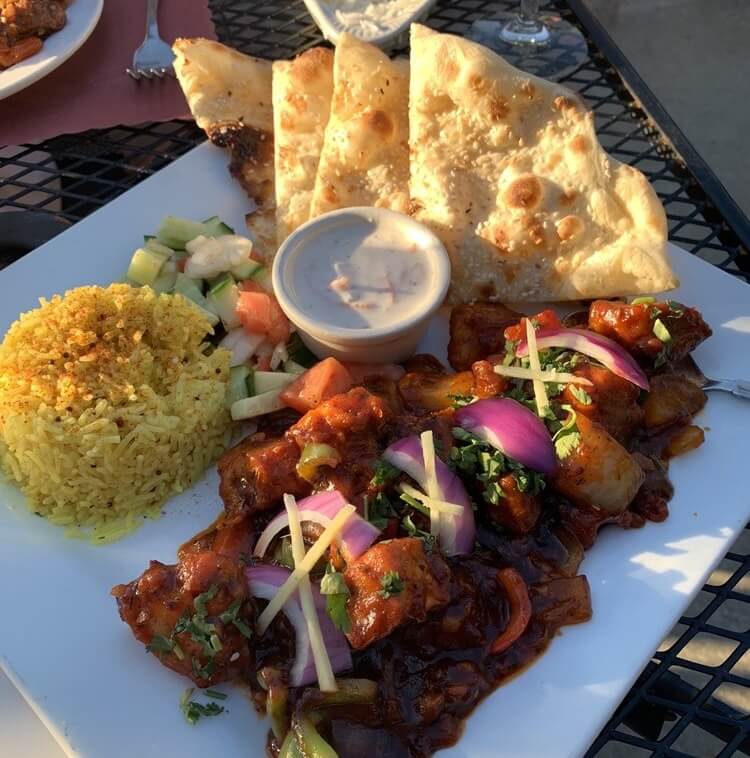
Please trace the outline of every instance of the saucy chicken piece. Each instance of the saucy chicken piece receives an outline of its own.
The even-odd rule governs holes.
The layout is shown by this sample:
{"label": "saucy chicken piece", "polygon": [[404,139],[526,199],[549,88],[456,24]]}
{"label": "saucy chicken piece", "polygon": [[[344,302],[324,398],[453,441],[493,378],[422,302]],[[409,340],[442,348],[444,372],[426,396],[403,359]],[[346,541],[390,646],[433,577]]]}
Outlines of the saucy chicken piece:
{"label": "saucy chicken piece", "polygon": [[[620,301],[597,300],[590,305],[588,328],[618,342],[641,361],[662,363],[679,361],[713,333],[697,310],[672,301],[667,302],[630,304]],[[669,339],[666,343],[654,331],[657,318],[667,330]]]}
{"label": "saucy chicken piece", "polygon": [[242,520],[246,514],[266,510],[277,505],[282,494],[287,493],[297,496],[304,496],[310,494],[312,486],[297,475],[296,468],[300,455],[300,450],[294,440],[285,437],[257,442],[251,438],[240,443],[223,454],[218,463],[220,479],[219,493],[225,507],[225,523],[230,524]]}
{"label": "saucy chicken piece", "polygon": [[221,457],[218,467],[221,480],[219,491],[225,506],[224,522],[227,526],[244,518],[248,514],[277,506],[284,492],[301,498],[313,492],[312,484],[298,476],[297,465],[305,445],[317,443],[330,445],[338,451],[342,459],[336,468],[320,467],[326,481],[316,481],[316,489],[325,489],[330,485],[349,498],[365,489],[371,475],[371,462],[379,457],[379,437],[383,434],[391,414],[386,402],[361,388],[354,388],[348,392],[331,398],[306,414],[290,427],[283,438],[262,441],[246,440],[228,451]]}
{"label": "saucy chicken piece", "polygon": [[633,499],[644,480],[644,472],[633,457],[610,435],[603,426],[583,415],[578,415],[577,422],[580,438],[578,445],[564,458],[558,461],[558,468],[552,480],[554,487],[576,504],[596,507],[609,514],[616,514],[625,510]]}
{"label": "saucy chicken piece", "polygon": [[487,506],[486,511],[492,521],[516,534],[527,534],[532,531],[538,520],[541,513],[541,504],[537,497],[528,492],[520,492],[516,478],[512,474],[508,474],[499,479],[498,483],[503,493],[497,504]]}
{"label": "saucy chicken piece", "polygon": [[[577,413],[600,423],[618,441],[625,446],[637,427],[641,424],[643,417],[643,410],[638,404],[640,389],[630,382],[618,376],[606,368],[589,364],[577,366],[573,373],[590,381],[592,386],[581,386],[567,385],[562,394],[563,402],[571,405]],[[581,402],[579,388],[584,390],[590,402]]]}
{"label": "saucy chicken piece", "polygon": [[378,543],[348,565],[344,577],[351,594],[347,602],[347,610],[352,626],[347,636],[353,648],[359,650],[388,635],[396,628],[407,621],[424,621],[429,611],[447,604],[449,600],[449,585],[450,571],[441,557],[435,553],[426,554],[421,540],[417,538],[401,538]]}
{"label": "saucy chicken piece", "polygon": [[[365,491],[372,476],[374,462],[380,457],[382,445],[388,432],[388,423],[391,418],[391,411],[385,401],[362,388],[354,388],[347,393],[334,396],[303,416],[287,433],[287,438],[296,444],[300,453],[309,444],[326,444],[335,449],[340,457],[340,462],[335,467],[321,466],[314,486],[314,490],[337,489],[350,501]],[[284,491],[277,489],[277,496]]]}
{"label": "saucy chicken piece", "polygon": [[506,391],[510,386],[508,379],[495,373],[494,368],[495,363],[489,360],[476,361],[472,366],[473,383],[472,389],[470,394],[480,399],[485,398],[495,397]]}
{"label": "saucy chicken piece", "polygon": [[129,583],[115,586],[112,590],[122,620],[129,625],[135,637],[147,646],[165,666],[192,679],[198,687],[204,687],[231,679],[250,669],[252,657],[247,638],[241,629],[248,631],[252,625],[252,607],[244,574],[239,563],[211,551],[186,554],[178,565],[166,565],[154,560],[139,578]]}
{"label": "saucy chicken piece", "polygon": [[455,306],[452,310],[450,318],[450,340],[448,346],[448,356],[450,365],[457,371],[463,371],[469,369],[473,363],[495,353],[502,352],[505,344],[504,329],[518,321],[521,315],[502,304],[490,302],[480,302]]}
{"label": "saucy chicken piece", "polygon": [[652,376],[650,383],[650,391],[644,402],[644,423],[647,428],[652,429],[687,421],[705,406],[707,399],[706,392],[684,377],[670,373]]}
{"label": "saucy chicken piece", "polygon": [[407,373],[398,383],[399,392],[407,408],[419,412],[437,411],[454,407],[455,398],[471,395],[474,382],[474,377],[471,371],[463,371],[455,374],[449,374],[433,372],[429,373]]}

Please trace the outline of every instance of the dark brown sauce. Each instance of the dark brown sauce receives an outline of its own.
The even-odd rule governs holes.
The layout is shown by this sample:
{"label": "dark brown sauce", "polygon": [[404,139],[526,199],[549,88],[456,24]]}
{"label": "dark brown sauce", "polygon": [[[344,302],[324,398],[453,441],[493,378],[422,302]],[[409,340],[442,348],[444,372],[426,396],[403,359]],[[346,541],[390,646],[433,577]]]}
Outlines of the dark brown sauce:
{"label": "dark brown sauce", "polygon": [[[350,675],[378,681],[379,699],[378,710],[331,712],[331,719],[319,727],[341,758],[359,758],[363,755],[421,758],[458,742],[465,720],[486,696],[528,667],[542,655],[562,626],[587,621],[592,617],[587,579],[577,573],[585,550],[592,546],[601,527],[610,523],[623,528],[642,528],[647,521],[663,521],[674,490],[667,476],[667,461],[660,456],[668,440],[685,424],[677,424],[656,433],[639,432],[628,449],[645,457],[654,464],[631,507],[616,517],[595,508],[579,508],[552,492],[545,497],[544,516],[531,535],[515,537],[503,533],[478,512],[477,549],[472,555],[448,558],[452,571],[450,603],[422,623],[407,625],[362,651],[353,653],[354,668]],[[492,641],[508,624],[509,608],[495,577],[499,568],[514,567],[529,585],[533,611],[530,623],[519,639],[499,656],[489,652]],[[276,633],[271,644],[277,663],[284,659]],[[279,744],[269,734],[268,753],[278,756]],[[262,702],[262,691],[251,681],[258,702]],[[260,660],[267,659],[262,640],[259,649]]]}

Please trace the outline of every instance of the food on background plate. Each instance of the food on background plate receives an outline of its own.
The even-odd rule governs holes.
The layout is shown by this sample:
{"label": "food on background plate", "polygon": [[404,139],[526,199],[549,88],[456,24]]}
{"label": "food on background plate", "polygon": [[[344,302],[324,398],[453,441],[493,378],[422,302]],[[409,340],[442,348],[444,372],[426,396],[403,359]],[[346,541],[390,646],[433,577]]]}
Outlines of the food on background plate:
{"label": "food on background plate", "polygon": [[409,208],[409,183],[408,63],[404,60],[392,61],[376,47],[345,33],[339,38],[335,53],[333,98],[318,168],[310,213],[313,218],[323,213],[345,207],[362,206],[385,207],[406,213]]}
{"label": "food on background plate", "polygon": [[312,48],[291,61],[274,61],[273,66],[273,104],[277,240],[279,244],[292,232],[309,218],[313,191],[326,127],[329,118],[333,86],[333,52],[325,48]]}
{"label": "food on background plate", "polygon": [[[666,475],[669,458],[701,445],[703,432],[690,423],[707,399],[681,368],[687,353],[712,333],[696,310],[675,302],[641,298],[633,302],[597,301],[567,325],[551,309],[526,318],[496,303],[479,303],[454,309],[450,337],[468,346],[454,356],[463,368],[452,374],[431,356],[414,356],[402,371],[366,369],[361,376],[328,358],[289,387],[298,415],[260,419],[257,432],[226,452],[219,463],[220,494],[226,508],[218,521],[180,547],[175,566],[153,562],[140,578],[112,589],[122,618],[161,663],[189,677],[199,688],[237,679],[250,687],[256,708],[270,716],[267,754],[288,758],[297,755],[369,755],[426,756],[457,741],[464,721],[482,699],[540,655],[562,626],[589,621],[592,611],[588,580],[578,572],[585,552],[606,523],[632,529],[667,518],[672,488]],[[502,339],[494,343],[471,325],[491,319]],[[653,334],[662,347],[644,349]]]}
{"label": "food on background plate", "polygon": [[229,415],[224,406],[229,370],[229,353],[221,349],[208,354],[206,341],[212,330],[208,320],[187,301],[116,283],[108,287],[81,287],[46,301],[14,322],[0,345],[0,462],[3,472],[23,490],[30,509],[56,524],[82,531],[96,541],[110,541],[138,527],[145,516],[156,517],[166,498],[192,485],[229,444]]}
{"label": "food on background plate", "polygon": [[239,182],[256,207],[251,210],[247,222],[257,245],[256,252],[265,257],[272,257],[276,249],[272,88],[272,62],[244,55],[211,39],[177,39],[173,46],[176,57],[174,64],[175,72],[196,123],[205,131],[211,142],[230,151],[230,172]]}
{"label": "food on background plate", "polygon": [[42,48],[44,38],[63,28],[66,22],[66,9],[69,0],[0,0],[0,70],[7,68],[39,52]]}
{"label": "food on background plate", "polygon": [[667,225],[664,210],[644,174],[606,155],[597,140],[593,116],[571,90],[521,72],[480,44],[413,24],[411,36],[410,141],[412,149],[411,192],[418,219],[433,227],[445,242],[453,263],[452,303],[492,297],[502,301],[554,301],[660,292],[678,286],[666,254]]}

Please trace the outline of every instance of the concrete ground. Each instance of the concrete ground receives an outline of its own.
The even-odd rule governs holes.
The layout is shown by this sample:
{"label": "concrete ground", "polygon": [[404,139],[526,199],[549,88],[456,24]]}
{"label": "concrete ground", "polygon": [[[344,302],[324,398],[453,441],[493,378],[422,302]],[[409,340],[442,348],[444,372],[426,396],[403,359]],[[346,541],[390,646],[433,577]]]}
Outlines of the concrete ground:
{"label": "concrete ground", "polygon": [[[681,129],[714,171],[746,214],[750,215],[750,151],[746,143],[750,130],[750,0],[585,0]],[[735,650],[736,644],[724,638],[703,634],[697,636],[681,653],[689,660],[708,665],[719,665]],[[718,755],[726,744],[692,724],[672,747],[686,755],[707,758]],[[710,621],[723,628],[742,633],[750,629],[750,605],[734,601],[724,604]],[[750,713],[750,690],[724,683],[713,696],[746,716]],[[632,758],[651,755],[647,751],[620,744],[607,746],[597,758]],[[674,672],[700,689],[710,680],[709,676],[673,666]],[[712,576],[709,583],[718,587],[730,577],[737,565],[726,562]],[[748,651],[735,666],[734,673],[750,678],[750,655]],[[693,616],[701,611],[712,598],[702,592],[686,615]],[[744,555],[750,552],[750,539],[746,533],[733,550]],[[686,629],[678,626],[665,641],[661,649],[667,649]],[[739,591],[750,592],[750,581],[743,579],[739,585],[748,585]]]}

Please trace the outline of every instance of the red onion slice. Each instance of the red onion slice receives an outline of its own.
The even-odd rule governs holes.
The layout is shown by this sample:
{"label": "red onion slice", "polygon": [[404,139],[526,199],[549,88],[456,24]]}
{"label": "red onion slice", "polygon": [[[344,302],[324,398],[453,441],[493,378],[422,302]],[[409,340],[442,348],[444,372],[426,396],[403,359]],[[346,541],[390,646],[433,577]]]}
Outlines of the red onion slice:
{"label": "red onion slice", "polygon": [[[588,356],[600,362],[612,372],[645,390],[649,389],[648,380],[640,367],[635,360],[624,348],[614,341],[602,335],[583,329],[544,329],[537,332],[536,337],[537,346],[539,350],[557,347],[570,349]],[[515,353],[519,358],[528,355],[528,346],[525,340],[521,340]]]}
{"label": "red onion slice", "polygon": [[509,398],[492,398],[477,401],[458,410],[455,415],[457,424],[530,469],[547,474],[553,473],[556,467],[556,461],[554,447],[547,427],[536,414],[520,403]]}
{"label": "red onion slice", "polygon": [[[355,512],[347,521],[338,538],[338,543],[342,554],[347,562],[356,559],[376,540],[380,533],[378,529]],[[303,520],[313,520],[325,526],[334,518],[341,508],[348,504],[345,498],[336,489],[315,494],[298,502],[298,507]],[[284,510],[271,520],[260,536],[253,553],[258,557],[263,557],[274,537],[289,525],[288,513]],[[314,518],[314,513],[320,514],[321,520]],[[302,514],[303,510],[309,513]]]}
{"label": "red onion slice", "polygon": [[[437,480],[441,492],[440,499],[463,507],[463,513],[459,516],[440,514],[440,540],[443,551],[448,555],[470,553],[473,549],[476,531],[473,510],[467,493],[461,481],[437,455],[435,459]],[[425,492],[427,487],[427,476],[421,442],[418,436],[412,436],[398,441],[387,448],[383,455],[385,460],[414,479]]]}
{"label": "red onion slice", "polygon": [[[294,592],[290,598],[283,606],[283,611],[295,630],[295,660],[290,671],[290,683],[295,687],[317,682],[317,677],[307,625],[300,603],[298,592]],[[334,625],[326,613],[326,602],[316,584],[311,584],[312,593],[324,641],[333,672],[338,673],[352,668],[351,651],[344,635]],[[272,599],[291,574],[286,568],[264,564],[246,568],[245,572],[252,596],[268,600]]]}

